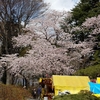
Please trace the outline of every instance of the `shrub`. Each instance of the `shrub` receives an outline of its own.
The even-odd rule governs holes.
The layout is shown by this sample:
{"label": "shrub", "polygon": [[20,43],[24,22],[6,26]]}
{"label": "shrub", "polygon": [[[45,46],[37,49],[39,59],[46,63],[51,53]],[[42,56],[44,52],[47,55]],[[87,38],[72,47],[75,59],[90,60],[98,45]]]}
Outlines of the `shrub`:
{"label": "shrub", "polygon": [[27,100],[25,98],[32,96],[31,95],[28,90],[27,90],[23,88],[9,85],[0,84],[0,100]]}
{"label": "shrub", "polygon": [[87,76],[91,77],[92,78],[96,78],[99,74],[100,76],[99,72],[100,74],[100,64],[92,66],[90,66],[84,69],[78,70],[74,75]]}
{"label": "shrub", "polygon": [[19,57],[25,56],[26,53],[27,55],[27,51],[32,47],[30,46],[26,46],[28,47],[21,47],[19,51]]}
{"label": "shrub", "polygon": [[92,95],[92,93],[88,91],[82,91],[78,94],[73,94],[67,95],[57,96],[52,100],[100,100],[100,98],[96,97],[97,96]]}

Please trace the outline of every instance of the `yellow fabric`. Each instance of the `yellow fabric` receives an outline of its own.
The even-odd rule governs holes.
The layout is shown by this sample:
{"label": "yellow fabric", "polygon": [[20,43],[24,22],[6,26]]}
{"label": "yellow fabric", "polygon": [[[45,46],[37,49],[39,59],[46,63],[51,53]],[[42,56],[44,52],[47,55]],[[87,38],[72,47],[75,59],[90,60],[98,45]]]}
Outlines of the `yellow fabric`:
{"label": "yellow fabric", "polygon": [[99,97],[100,97],[100,94],[93,94],[94,96]]}
{"label": "yellow fabric", "polygon": [[54,89],[55,91],[55,95],[58,95],[58,91],[62,91],[67,90],[72,94],[76,94],[77,93],[81,91],[79,90],[90,90],[88,83],[89,81],[90,83],[90,78],[89,80],[88,76],[64,76],[58,75],[54,75],[52,76]]}
{"label": "yellow fabric", "polygon": [[[96,83],[100,83],[100,77],[97,77]],[[95,95],[96,97],[100,97],[100,94],[92,94]]]}
{"label": "yellow fabric", "polygon": [[100,77],[97,77],[97,79],[96,83],[100,83]]}
{"label": "yellow fabric", "polygon": [[51,79],[52,82],[52,78],[39,78],[39,81],[41,84],[42,80]]}
{"label": "yellow fabric", "polygon": [[42,78],[40,78],[39,81],[40,84],[42,82]]}

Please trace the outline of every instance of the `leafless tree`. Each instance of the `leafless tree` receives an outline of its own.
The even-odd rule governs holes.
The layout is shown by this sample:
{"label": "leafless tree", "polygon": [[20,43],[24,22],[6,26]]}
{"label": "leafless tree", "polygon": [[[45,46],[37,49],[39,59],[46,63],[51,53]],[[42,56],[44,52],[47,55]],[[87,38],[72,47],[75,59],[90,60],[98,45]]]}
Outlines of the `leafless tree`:
{"label": "leafless tree", "polygon": [[[24,28],[27,25],[30,19],[37,16],[45,11],[46,5],[47,4],[44,4],[42,0],[0,0],[0,35],[2,36],[3,42],[3,53],[10,53],[10,52],[12,48],[12,43],[11,45],[12,41],[11,43],[12,36],[19,36],[17,35],[21,33],[22,26],[22,22],[24,23],[23,26]],[[44,9],[41,9],[42,8]]]}

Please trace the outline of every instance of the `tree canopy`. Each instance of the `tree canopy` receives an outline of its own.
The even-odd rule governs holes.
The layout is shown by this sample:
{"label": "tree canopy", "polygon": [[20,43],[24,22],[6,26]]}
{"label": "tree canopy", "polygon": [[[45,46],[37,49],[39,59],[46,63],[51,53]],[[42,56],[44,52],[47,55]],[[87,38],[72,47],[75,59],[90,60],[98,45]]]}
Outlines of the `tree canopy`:
{"label": "tree canopy", "polygon": [[[69,23],[76,26],[80,26],[85,20],[86,18],[96,16],[100,14],[100,4],[99,0],[81,0],[71,11],[72,16],[70,20],[67,22]],[[65,20],[66,22],[66,17]],[[64,26],[63,27],[64,29]]]}

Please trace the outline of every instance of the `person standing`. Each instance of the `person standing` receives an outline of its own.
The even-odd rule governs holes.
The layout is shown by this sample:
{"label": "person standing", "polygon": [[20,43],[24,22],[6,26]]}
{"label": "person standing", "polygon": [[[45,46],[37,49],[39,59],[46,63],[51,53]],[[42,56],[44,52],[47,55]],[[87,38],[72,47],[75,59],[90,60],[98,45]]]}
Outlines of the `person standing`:
{"label": "person standing", "polygon": [[41,97],[42,87],[39,85],[37,89],[37,96],[38,100],[41,100]]}

